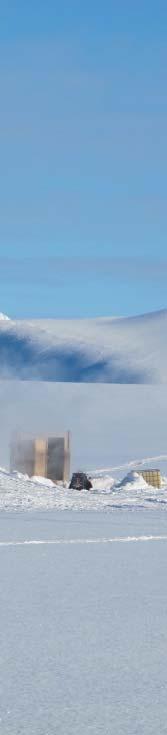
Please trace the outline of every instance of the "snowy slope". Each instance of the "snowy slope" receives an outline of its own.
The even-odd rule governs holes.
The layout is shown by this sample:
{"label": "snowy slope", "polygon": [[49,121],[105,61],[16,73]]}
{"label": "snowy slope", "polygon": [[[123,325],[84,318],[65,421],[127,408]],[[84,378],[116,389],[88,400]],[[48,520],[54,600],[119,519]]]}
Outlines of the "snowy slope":
{"label": "snowy slope", "polygon": [[36,380],[70,382],[81,382],[132,383],[167,383],[167,310],[159,312],[128,318],[108,318],[84,320],[54,320],[12,321],[5,318],[0,318],[0,378],[16,378],[24,380]]}

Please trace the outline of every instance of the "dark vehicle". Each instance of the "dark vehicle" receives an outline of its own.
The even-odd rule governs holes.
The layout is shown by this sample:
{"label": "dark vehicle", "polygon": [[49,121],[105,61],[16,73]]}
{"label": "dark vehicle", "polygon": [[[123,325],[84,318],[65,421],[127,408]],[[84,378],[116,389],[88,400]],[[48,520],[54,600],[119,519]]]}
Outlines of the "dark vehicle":
{"label": "dark vehicle", "polygon": [[71,489],[75,489],[80,491],[83,489],[89,490],[92,488],[92,484],[90,480],[85,473],[81,472],[76,472],[78,473],[73,473],[71,481],[69,487]]}

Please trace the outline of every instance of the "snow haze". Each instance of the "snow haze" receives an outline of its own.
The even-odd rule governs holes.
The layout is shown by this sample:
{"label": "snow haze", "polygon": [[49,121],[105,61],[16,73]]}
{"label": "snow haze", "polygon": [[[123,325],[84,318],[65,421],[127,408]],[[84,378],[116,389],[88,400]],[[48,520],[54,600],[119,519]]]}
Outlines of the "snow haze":
{"label": "snow haze", "polygon": [[110,477],[114,466],[114,478],[120,476],[120,472],[115,469],[121,467],[121,477],[127,473],[125,465],[132,461],[131,470],[135,469],[137,462],[146,458],[152,465],[152,458],[157,457],[156,464],[162,470],[163,474],[167,474],[165,457],[167,453],[166,428],[167,402],[167,393],[163,385],[117,385],[57,383],[16,381],[0,381],[0,401],[1,411],[0,434],[0,466],[9,467],[10,441],[14,434],[34,436],[61,434],[70,429],[71,434],[71,471],[79,469],[92,472],[107,470]]}

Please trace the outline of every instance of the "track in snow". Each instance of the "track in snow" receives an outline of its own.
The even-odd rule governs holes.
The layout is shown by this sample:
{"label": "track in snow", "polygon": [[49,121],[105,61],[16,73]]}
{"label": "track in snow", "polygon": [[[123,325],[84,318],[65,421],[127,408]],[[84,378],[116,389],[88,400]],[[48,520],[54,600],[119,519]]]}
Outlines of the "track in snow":
{"label": "track in snow", "polygon": [[147,536],[133,536],[109,538],[77,539],[66,539],[44,540],[38,540],[12,541],[0,542],[0,547],[8,547],[27,546],[50,545],[67,545],[102,544],[122,543],[137,542],[162,541],[167,541],[167,535],[151,535]]}

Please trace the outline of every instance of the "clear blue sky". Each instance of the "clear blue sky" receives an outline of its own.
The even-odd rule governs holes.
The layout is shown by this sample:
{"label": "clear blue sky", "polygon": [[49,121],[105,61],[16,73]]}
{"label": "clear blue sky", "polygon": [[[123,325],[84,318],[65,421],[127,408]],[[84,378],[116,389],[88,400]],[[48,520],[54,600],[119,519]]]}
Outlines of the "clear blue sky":
{"label": "clear blue sky", "polygon": [[167,61],[167,0],[102,0],[85,0],[81,3],[76,0],[28,0],[2,0],[0,11],[0,98],[1,102],[0,135],[0,309],[13,317],[44,316],[84,316],[130,314],[166,307],[167,258],[166,254],[167,216],[167,97],[166,93]]}

